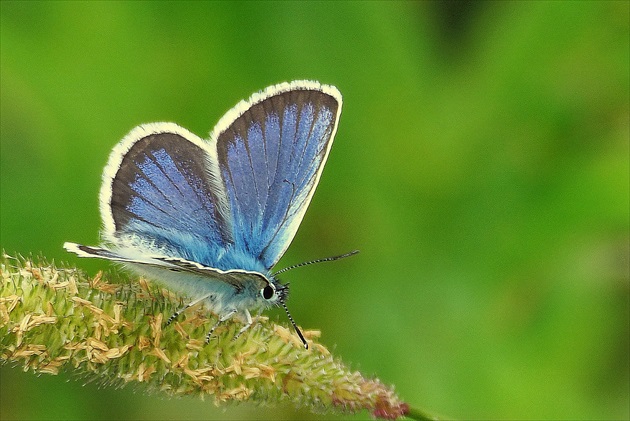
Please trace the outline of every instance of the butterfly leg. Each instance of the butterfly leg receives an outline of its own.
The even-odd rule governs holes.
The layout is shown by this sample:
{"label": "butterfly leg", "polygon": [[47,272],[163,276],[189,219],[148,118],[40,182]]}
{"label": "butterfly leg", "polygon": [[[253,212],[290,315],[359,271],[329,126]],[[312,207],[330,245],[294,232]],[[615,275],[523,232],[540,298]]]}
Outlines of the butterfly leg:
{"label": "butterfly leg", "polygon": [[237,311],[236,309],[232,309],[220,317],[216,324],[212,327],[206,336],[206,341],[205,339],[206,344],[208,344],[212,335],[212,334],[217,327],[223,322],[231,318]]}
{"label": "butterfly leg", "polygon": [[253,322],[250,314],[248,310],[246,309],[245,308],[244,312],[246,319],[245,325],[241,329],[233,338],[233,342],[235,340],[252,325]]}
{"label": "butterfly leg", "polygon": [[206,295],[201,297],[191,302],[178,310],[170,316],[165,325],[166,326],[170,325],[177,317],[189,308],[193,306],[206,299],[210,298],[212,294],[208,294]]}

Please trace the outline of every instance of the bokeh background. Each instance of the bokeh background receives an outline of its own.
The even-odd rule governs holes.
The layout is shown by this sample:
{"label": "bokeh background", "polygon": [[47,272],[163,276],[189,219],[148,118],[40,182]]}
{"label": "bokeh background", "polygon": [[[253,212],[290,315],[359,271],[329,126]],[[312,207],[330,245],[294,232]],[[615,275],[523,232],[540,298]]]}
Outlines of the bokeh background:
{"label": "bokeh background", "polygon": [[[393,385],[403,398],[426,411],[466,419],[629,419],[629,2],[219,2],[19,2],[1,1],[1,245],[8,253],[35,253],[80,266],[92,274],[108,266],[105,262],[80,260],[64,252],[63,241],[97,243],[100,220],[97,199],[102,169],[113,146],[136,124],[173,120],[204,138],[224,112],[251,93],[278,82],[306,78],[336,85],[344,95],[344,107],[337,137],[318,190],[296,238],[280,266],[360,248],[358,257],[291,271],[292,294],[288,303],[294,317],[303,327],[322,329],[324,342],[353,367]],[[315,415],[286,406],[262,409],[250,404],[217,409],[210,401],[146,395],[133,388],[114,390],[87,384],[68,375],[38,376],[5,366],[0,369],[2,419],[367,419],[368,413],[350,416]]]}

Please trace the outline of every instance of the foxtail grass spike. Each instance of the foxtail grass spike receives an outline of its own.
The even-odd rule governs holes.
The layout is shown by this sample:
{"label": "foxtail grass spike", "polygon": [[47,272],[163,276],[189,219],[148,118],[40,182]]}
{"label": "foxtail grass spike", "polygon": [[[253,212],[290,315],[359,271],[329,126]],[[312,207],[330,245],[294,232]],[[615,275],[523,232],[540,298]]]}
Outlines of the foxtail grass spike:
{"label": "foxtail grass spike", "polygon": [[317,412],[356,412],[367,410],[376,418],[397,419],[407,416],[417,419],[428,419],[399,399],[392,389],[375,378],[367,378],[357,371],[352,371],[318,342],[320,331],[303,329],[303,335],[309,346],[307,350],[291,328],[271,321],[259,315],[248,332],[233,340],[242,325],[237,321],[227,321],[217,327],[209,344],[205,344],[204,337],[217,318],[200,305],[188,309],[166,327],[166,320],[186,302],[168,291],[154,286],[143,279],[112,282],[117,276],[100,273],[90,278],[79,270],[22,257],[10,257],[3,253],[0,259],[0,364],[22,365],[25,371],[55,375],[63,371],[93,379],[103,385],[120,386],[129,383],[144,384],[148,392],[209,397],[216,403],[248,401],[268,405],[288,403]]}

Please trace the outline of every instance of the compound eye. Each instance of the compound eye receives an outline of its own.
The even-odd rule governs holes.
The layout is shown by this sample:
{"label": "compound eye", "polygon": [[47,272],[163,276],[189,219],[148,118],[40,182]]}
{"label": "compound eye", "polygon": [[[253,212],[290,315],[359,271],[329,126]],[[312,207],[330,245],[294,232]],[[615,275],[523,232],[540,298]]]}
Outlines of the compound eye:
{"label": "compound eye", "polygon": [[270,286],[267,286],[260,291],[262,297],[267,300],[271,299],[275,294],[275,290]]}

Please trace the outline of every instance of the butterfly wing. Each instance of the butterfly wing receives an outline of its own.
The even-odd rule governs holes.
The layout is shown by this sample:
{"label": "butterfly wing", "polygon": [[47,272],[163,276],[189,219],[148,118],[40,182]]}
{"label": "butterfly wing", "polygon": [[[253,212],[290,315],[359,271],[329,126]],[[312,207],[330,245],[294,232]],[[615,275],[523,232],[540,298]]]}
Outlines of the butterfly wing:
{"label": "butterfly wing", "polygon": [[[241,270],[229,270],[225,271],[211,267],[205,266],[193,261],[189,261],[182,258],[145,255],[139,254],[134,258],[127,253],[123,255],[105,248],[89,246],[67,242],[63,246],[67,251],[72,252],[81,257],[96,257],[129,265],[144,273],[158,274],[158,278],[165,280],[175,275],[171,273],[180,273],[184,276],[177,277],[175,284],[186,280],[186,276],[192,277],[197,283],[201,277],[207,282],[208,277],[217,280],[231,286],[237,294],[243,292],[245,279],[253,285],[256,292],[268,284],[268,280],[261,274],[257,272]],[[190,287],[190,290],[199,290],[203,288]]]}
{"label": "butterfly wing", "polygon": [[232,230],[234,241],[234,253],[255,256],[268,270],[280,259],[293,239],[314,193],[330,150],[341,110],[342,96],[336,88],[310,81],[297,81],[270,87],[246,101],[241,102],[221,120],[211,135],[216,141],[216,149],[219,166],[231,210]]}
{"label": "butterfly wing", "polygon": [[310,81],[298,81],[273,86],[240,103],[225,115],[211,134],[209,143],[173,123],[159,123],[139,126],[126,136],[114,149],[104,173],[100,199],[104,240],[113,245],[116,252],[132,259],[140,255],[169,256],[199,263],[205,266],[222,270],[238,270],[264,272],[272,267],[284,253],[294,236],[315,190],[332,143],[341,109],[341,96],[336,88]]}
{"label": "butterfly wing", "polygon": [[209,144],[186,130],[172,123],[158,123],[137,127],[122,140],[113,151],[104,173],[101,194],[101,212],[104,226],[103,235],[105,240],[116,246],[117,250],[136,250],[198,262],[206,266],[216,267],[225,250],[233,242],[229,206],[219,174],[215,153]]}

